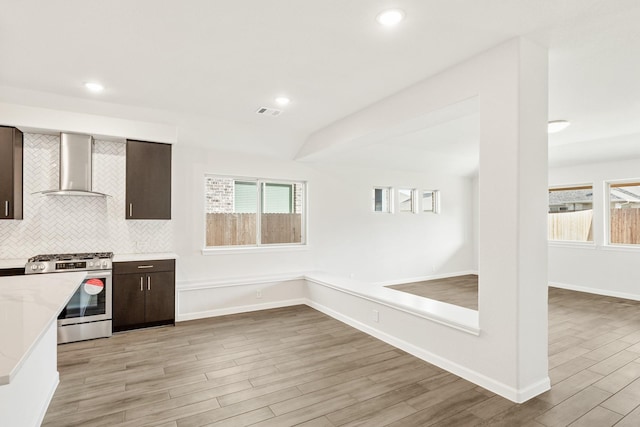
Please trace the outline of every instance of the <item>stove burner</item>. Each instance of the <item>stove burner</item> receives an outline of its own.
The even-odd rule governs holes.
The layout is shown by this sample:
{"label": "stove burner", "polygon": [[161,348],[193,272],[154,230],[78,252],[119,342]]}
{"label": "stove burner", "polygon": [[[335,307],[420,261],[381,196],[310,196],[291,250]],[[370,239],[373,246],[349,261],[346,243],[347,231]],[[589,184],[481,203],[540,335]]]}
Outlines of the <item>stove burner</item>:
{"label": "stove burner", "polygon": [[39,255],[29,258],[28,262],[38,262],[61,261],[86,260],[91,260],[96,258],[101,259],[110,259],[114,256],[112,252],[97,252],[93,253],[82,253],[60,254],[55,254]]}

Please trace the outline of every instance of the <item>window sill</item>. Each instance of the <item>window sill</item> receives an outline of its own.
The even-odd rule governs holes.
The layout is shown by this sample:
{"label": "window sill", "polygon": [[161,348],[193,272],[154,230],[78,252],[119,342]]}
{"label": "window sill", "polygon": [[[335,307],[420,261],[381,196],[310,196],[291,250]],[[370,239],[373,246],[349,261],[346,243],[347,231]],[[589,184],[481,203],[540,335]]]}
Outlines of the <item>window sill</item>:
{"label": "window sill", "polygon": [[640,245],[605,245],[601,246],[602,251],[603,250],[609,251],[628,252],[640,252]]}
{"label": "window sill", "polygon": [[566,241],[548,241],[549,247],[570,248],[588,249],[592,249],[592,250],[597,248],[595,243],[593,242]]}
{"label": "window sill", "polygon": [[201,250],[201,254],[206,256],[224,254],[237,254],[260,253],[287,252],[293,252],[309,250],[309,245],[306,244],[302,245],[284,245],[262,246],[225,247],[215,248],[208,247]]}

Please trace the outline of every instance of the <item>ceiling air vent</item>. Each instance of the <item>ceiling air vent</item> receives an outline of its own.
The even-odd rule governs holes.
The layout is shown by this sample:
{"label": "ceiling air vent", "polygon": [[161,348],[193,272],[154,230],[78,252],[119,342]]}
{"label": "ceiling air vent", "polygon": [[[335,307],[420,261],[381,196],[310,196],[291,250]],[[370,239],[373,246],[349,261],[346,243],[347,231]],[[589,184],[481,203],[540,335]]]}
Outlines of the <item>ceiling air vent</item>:
{"label": "ceiling air vent", "polygon": [[283,111],[272,108],[264,107],[260,107],[256,112],[257,114],[262,115],[275,117],[280,115]]}

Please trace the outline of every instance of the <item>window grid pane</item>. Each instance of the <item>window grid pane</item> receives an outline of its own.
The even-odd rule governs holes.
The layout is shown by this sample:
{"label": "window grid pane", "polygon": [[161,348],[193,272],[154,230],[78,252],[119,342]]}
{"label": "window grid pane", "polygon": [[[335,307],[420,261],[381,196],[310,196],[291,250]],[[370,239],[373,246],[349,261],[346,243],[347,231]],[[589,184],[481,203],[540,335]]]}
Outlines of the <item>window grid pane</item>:
{"label": "window grid pane", "polygon": [[549,189],[548,239],[555,241],[574,241],[589,242],[593,241],[593,190],[592,186],[576,186],[559,189]]}
{"label": "window grid pane", "polygon": [[628,183],[618,183],[609,185],[609,217],[610,243],[615,244],[636,245],[640,244],[640,182],[630,182]]}
{"label": "window grid pane", "polygon": [[297,190],[301,191],[301,185],[264,182],[263,185],[263,206],[261,218],[261,244],[268,244],[302,243],[302,233],[303,225],[302,220],[301,207],[296,211],[294,207],[294,200],[298,199],[301,203],[302,197],[296,198],[293,193]]}
{"label": "window grid pane", "polygon": [[255,182],[249,182],[235,181],[234,190],[234,213],[257,213],[257,186]]}
{"label": "window grid pane", "polygon": [[384,187],[378,187],[373,189],[373,208],[374,212],[390,213],[390,197],[391,189]]}
{"label": "window grid pane", "polygon": [[414,212],[414,189],[398,189],[398,193],[399,211],[402,212]]}

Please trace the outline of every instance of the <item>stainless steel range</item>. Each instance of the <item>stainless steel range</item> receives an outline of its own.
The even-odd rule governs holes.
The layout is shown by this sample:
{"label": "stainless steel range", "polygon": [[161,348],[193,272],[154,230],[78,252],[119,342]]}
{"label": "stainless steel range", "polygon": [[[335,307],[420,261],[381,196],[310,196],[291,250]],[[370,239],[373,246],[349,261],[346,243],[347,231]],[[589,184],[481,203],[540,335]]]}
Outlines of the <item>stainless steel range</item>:
{"label": "stainless steel range", "polygon": [[64,343],[111,336],[112,332],[112,263],[113,253],[109,252],[95,253],[39,255],[29,259],[25,267],[25,274],[37,274],[79,271],[87,271],[87,276],[58,318],[58,343]]}

